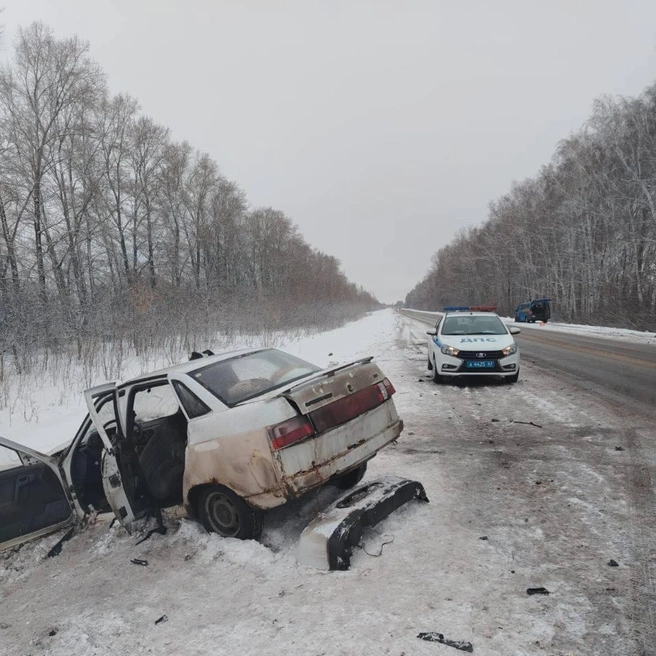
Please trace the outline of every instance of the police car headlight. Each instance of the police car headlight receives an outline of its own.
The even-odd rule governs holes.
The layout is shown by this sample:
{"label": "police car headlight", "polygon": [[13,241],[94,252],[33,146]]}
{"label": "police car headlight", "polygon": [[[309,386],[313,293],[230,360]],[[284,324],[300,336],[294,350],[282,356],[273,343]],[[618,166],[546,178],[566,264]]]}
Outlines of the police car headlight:
{"label": "police car headlight", "polygon": [[460,351],[456,348],[447,345],[443,345],[441,348],[441,352],[446,355],[457,357]]}
{"label": "police car headlight", "polygon": [[507,347],[502,350],[503,356],[505,357],[516,354],[517,352],[517,348],[516,343],[512,345]]}

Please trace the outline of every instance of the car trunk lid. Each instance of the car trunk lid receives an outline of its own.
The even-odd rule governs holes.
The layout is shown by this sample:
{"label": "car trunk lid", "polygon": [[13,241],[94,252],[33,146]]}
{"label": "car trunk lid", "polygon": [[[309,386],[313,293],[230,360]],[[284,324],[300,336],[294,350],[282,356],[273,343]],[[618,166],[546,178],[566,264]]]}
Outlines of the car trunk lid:
{"label": "car trunk lid", "polygon": [[281,395],[289,401],[299,413],[295,418],[269,428],[272,449],[281,467],[283,477],[290,478],[309,470],[326,472],[330,475],[341,472],[369,459],[382,446],[373,440],[399,421],[391,397],[395,391],[378,367],[370,358],[325,371],[284,390]]}
{"label": "car trunk lid", "polygon": [[302,415],[308,415],[320,409],[339,401],[375,384],[383,382],[384,376],[378,366],[372,362],[373,358],[369,357],[340,366],[324,370],[315,374],[310,378],[296,383],[281,391],[282,395],[290,401]]}

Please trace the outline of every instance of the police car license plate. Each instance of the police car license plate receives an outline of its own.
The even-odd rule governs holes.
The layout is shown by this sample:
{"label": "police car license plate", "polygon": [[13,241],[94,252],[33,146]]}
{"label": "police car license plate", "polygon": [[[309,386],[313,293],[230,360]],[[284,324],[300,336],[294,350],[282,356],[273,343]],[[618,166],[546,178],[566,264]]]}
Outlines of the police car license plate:
{"label": "police car license plate", "polygon": [[466,361],[466,369],[490,369],[495,367],[495,362],[488,360],[483,360],[479,361]]}

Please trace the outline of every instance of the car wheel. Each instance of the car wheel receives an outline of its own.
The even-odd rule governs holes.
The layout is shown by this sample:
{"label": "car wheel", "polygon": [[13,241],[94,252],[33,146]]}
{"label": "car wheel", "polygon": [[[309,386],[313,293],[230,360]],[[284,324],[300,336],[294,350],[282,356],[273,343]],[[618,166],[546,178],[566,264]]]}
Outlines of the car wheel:
{"label": "car wheel", "polygon": [[204,489],[200,496],[198,504],[198,515],[203,525],[208,532],[213,532],[225,537],[232,537],[240,539],[256,539],[260,536],[262,528],[262,514],[260,510],[251,506],[243,499],[226,487],[218,485],[213,485]]}
{"label": "car wheel", "polygon": [[353,487],[363,479],[367,469],[367,463],[365,462],[355,469],[333,479],[332,483],[341,489],[349,489]]}
{"label": "car wheel", "polygon": [[428,370],[433,370],[433,365],[430,356],[430,354],[427,359],[427,366]]}
{"label": "car wheel", "polygon": [[519,368],[516,373],[514,375],[506,377],[506,381],[509,383],[514,383],[518,382],[519,376]]}
{"label": "car wheel", "polygon": [[439,384],[443,382],[444,378],[439,374],[437,365],[435,360],[433,360],[433,368],[432,366],[433,374],[433,382]]}

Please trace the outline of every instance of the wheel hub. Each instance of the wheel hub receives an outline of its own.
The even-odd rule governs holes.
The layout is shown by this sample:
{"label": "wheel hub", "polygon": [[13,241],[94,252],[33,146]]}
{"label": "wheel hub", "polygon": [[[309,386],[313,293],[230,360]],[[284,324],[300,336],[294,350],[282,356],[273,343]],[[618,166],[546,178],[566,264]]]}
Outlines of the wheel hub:
{"label": "wheel hub", "polygon": [[237,534],[240,526],[238,514],[235,506],[229,498],[224,495],[217,493],[208,498],[208,504],[209,516],[216,532],[226,536],[233,536]]}

